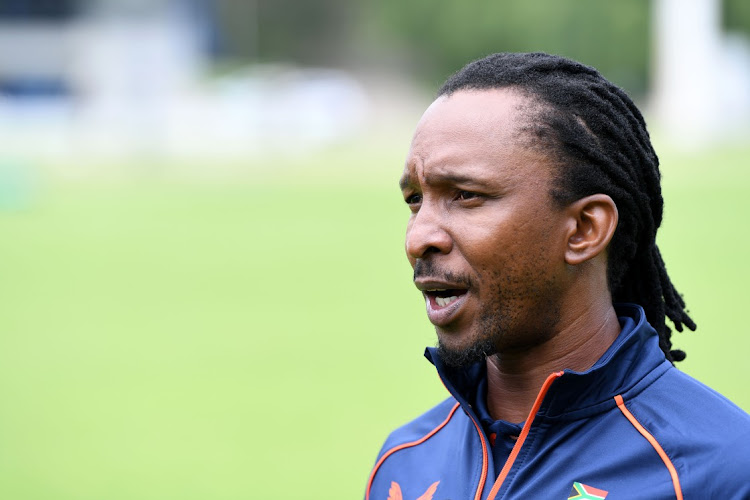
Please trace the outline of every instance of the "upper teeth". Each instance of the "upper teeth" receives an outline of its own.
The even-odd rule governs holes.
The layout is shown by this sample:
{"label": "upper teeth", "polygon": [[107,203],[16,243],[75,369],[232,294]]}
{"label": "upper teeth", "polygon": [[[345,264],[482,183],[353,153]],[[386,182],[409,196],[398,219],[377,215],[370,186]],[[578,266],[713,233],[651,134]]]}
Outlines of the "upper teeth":
{"label": "upper teeth", "polygon": [[444,297],[446,298],[440,297],[436,297],[436,301],[437,305],[443,307],[449,304],[458,298],[457,296],[451,296],[449,297]]}

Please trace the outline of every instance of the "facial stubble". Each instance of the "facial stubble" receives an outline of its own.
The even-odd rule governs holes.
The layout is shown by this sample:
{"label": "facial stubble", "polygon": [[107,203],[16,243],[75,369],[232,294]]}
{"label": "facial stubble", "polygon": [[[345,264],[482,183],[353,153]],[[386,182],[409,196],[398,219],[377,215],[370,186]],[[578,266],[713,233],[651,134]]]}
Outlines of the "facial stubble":
{"label": "facial stubble", "polygon": [[[449,347],[438,332],[438,354],[443,363],[451,367],[461,369],[466,368],[490,356],[499,355],[508,351],[522,351],[544,343],[551,337],[560,317],[559,303],[554,299],[554,291],[558,289],[554,280],[548,277],[543,278],[538,271],[527,270],[519,280],[508,277],[500,278],[498,271],[491,273],[493,278],[501,280],[501,284],[496,286],[489,294],[489,298],[479,314],[475,338],[469,340],[469,344],[462,347]],[[529,313],[524,305],[524,300],[536,305],[533,315]],[[478,299],[483,302],[481,294]],[[528,318],[535,318],[533,322]]]}

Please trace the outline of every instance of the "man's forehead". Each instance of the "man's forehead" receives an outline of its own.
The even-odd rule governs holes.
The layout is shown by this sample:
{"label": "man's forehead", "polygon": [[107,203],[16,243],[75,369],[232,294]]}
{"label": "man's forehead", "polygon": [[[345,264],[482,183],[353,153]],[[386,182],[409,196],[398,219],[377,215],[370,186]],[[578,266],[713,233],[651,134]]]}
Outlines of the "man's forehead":
{"label": "man's forehead", "polygon": [[[477,177],[488,161],[517,154],[519,143],[518,138],[523,120],[519,115],[520,111],[528,106],[528,99],[512,89],[462,90],[448,96],[442,96],[435,100],[425,112],[417,126],[413,137],[400,184],[402,188],[411,185],[452,179],[456,181]],[[506,168],[514,165],[504,162]],[[473,160],[467,163],[467,155]]]}
{"label": "man's forehead", "polygon": [[528,99],[517,92],[509,89],[491,89],[489,90],[470,90],[457,92],[448,96],[442,96],[435,100],[425,112],[416,127],[410,146],[410,157],[418,157],[424,162],[438,150],[443,150],[442,146],[456,142],[479,148],[504,146],[516,140],[528,118],[526,110],[530,107]]}
{"label": "man's forehead", "polygon": [[449,95],[443,95],[434,100],[423,114],[416,128],[413,138],[413,142],[421,138],[424,133],[439,130],[457,133],[469,127],[491,126],[495,127],[499,124],[512,123],[519,120],[523,111],[531,106],[532,102],[529,97],[511,88],[469,89],[457,91]]}

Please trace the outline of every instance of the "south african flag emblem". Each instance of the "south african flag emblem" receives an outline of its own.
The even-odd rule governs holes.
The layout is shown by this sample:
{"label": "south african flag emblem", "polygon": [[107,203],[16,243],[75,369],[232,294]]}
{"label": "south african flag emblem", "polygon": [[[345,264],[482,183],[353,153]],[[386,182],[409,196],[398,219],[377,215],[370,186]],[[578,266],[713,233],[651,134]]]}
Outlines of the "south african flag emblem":
{"label": "south african flag emblem", "polygon": [[568,500],[598,500],[605,499],[608,493],[607,491],[595,488],[575,481],[569,495]]}

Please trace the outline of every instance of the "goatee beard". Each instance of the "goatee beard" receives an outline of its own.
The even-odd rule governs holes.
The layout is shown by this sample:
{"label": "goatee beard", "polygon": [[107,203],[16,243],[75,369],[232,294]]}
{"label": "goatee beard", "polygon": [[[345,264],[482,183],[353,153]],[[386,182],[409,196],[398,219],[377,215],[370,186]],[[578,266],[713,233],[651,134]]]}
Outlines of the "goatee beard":
{"label": "goatee beard", "polygon": [[490,338],[479,339],[479,340],[463,349],[452,349],[448,348],[438,339],[437,353],[441,361],[450,368],[459,369],[464,369],[469,367],[478,362],[483,361],[488,356],[495,354],[496,350],[494,343]]}

